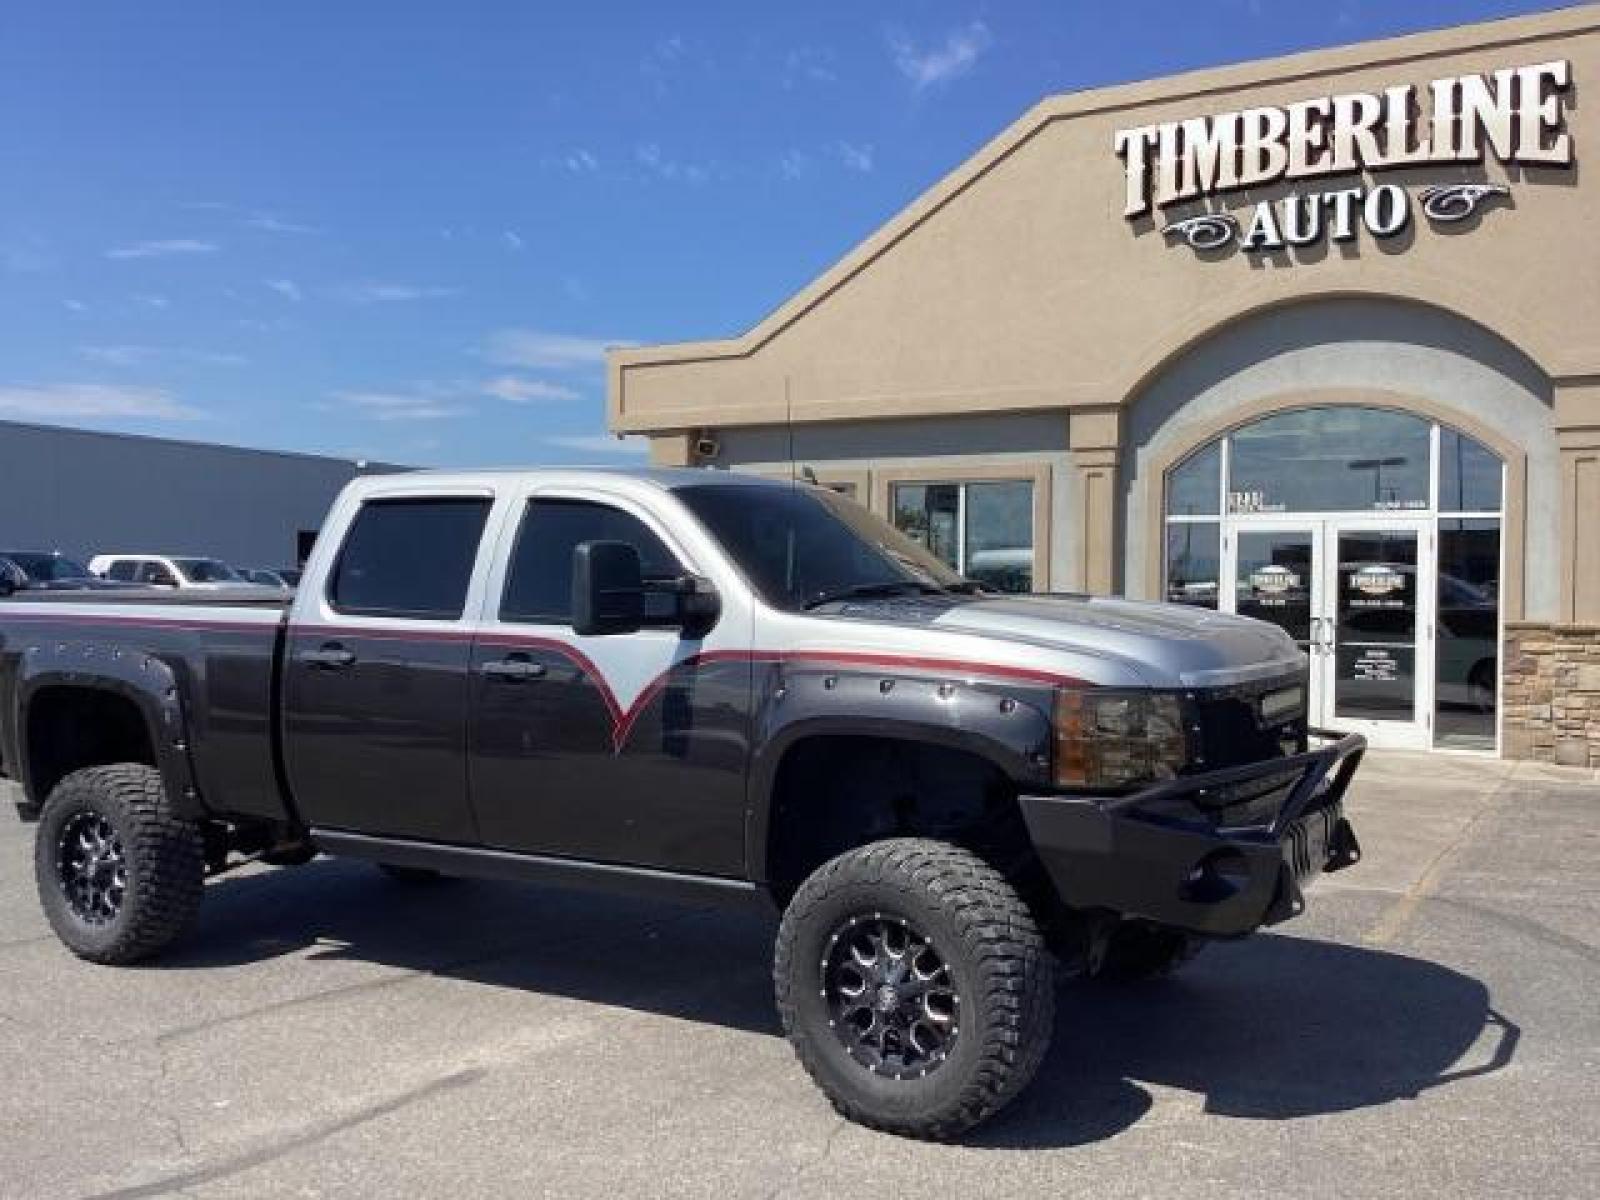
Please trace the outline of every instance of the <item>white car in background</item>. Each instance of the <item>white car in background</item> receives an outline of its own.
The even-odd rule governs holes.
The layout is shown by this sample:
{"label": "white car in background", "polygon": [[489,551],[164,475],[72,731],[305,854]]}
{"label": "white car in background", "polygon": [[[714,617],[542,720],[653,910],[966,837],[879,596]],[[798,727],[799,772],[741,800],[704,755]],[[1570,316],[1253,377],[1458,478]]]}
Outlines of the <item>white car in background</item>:
{"label": "white car in background", "polygon": [[108,579],[158,587],[170,587],[182,590],[219,590],[253,586],[219,558],[122,553],[95,555],[88,565],[92,574]]}

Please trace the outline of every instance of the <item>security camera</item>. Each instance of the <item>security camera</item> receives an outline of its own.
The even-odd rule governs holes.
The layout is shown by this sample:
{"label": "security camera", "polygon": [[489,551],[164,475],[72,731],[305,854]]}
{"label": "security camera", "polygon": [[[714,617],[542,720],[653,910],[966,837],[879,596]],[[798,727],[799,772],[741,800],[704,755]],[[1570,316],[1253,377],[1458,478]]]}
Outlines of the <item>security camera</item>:
{"label": "security camera", "polygon": [[695,454],[698,459],[707,461],[716,459],[720,452],[720,445],[715,436],[708,434],[702,434],[695,438],[694,447]]}

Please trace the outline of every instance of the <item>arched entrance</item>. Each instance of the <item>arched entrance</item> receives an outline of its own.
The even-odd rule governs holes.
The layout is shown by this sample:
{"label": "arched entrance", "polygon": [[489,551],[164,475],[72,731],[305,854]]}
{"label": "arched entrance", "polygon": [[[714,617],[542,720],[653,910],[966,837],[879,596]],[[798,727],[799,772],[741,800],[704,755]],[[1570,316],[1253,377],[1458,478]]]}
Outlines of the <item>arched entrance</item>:
{"label": "arched entrance", "polygon": [[1167,599],[1256,617],[1282,626],[1305,650],[1311,663],[1309,709],[1313,726],[1364,732],[1380,745],[1495,750],[1507,464],[1486,445],[1456,427],[1413,411],[1353,404],[1294,407],[1239,424],[1205,443],[1165,471],[1163,479],[1163,590]]}

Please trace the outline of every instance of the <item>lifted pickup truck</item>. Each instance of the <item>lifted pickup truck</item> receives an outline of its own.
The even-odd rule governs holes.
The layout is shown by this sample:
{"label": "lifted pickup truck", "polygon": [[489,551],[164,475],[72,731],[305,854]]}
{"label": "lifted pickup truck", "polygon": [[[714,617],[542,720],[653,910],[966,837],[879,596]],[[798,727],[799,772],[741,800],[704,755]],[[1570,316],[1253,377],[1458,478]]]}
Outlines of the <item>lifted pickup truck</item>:
{"label": "lifted pickup truck", "polygon": [[1304,883],[1359,856],[1341,801],[1364,749],[1356,736],[1308,750],[1305,659],[1277,627],[1202,610],[1071,595],[999,596],[965,579],[855,503],[819,488],[715,471],[546,471],[384,476],[353,481],[336,501],[297,595],[67,594],[0,601],[0,762],[22,785],[21,816],[35,821],[38,894],[55,932],[72,951],[97,963],[129,963],[169,946],[194,919],[206,877],[251,859],[291,866],[323,853],[368,859],[402,879],[471,875],[774,905],[782,914],[774,952],[777,1007],[800,1061],[843,1115],[903,1135],[949,1138],[992,1114],[1029,1081],[1052,1033],[1054,970],[1121,978],[1153,977],[1181,965],[1210,938],[1242,935],[1300,912]]}

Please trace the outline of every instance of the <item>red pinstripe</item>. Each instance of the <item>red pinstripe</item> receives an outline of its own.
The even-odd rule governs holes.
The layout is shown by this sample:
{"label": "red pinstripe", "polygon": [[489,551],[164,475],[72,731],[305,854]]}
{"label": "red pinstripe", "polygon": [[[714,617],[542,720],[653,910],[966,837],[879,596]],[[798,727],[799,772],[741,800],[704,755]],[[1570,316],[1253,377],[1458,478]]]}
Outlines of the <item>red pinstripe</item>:
{"label": "red pinstripe", "polygon": [[[600,669],[581,649],[560,639],[514,633],[481,633],[460,628],[402,629],[364,626],[291,624],[289,632],[297,636],[356,637],[406,641],[469,642],[511,650],[544,650],[565,657],[598,691],[611,719],[613,751],[620,752],[640,715],[665,687],[674,671],[725,662],[768,663],[776,665],[871,667],[936,674],[1011,680],[1050,686],[1084,686],[1082,678],[1042,669],[978,661],[892,653],[834,650],[771,651],[726,649],[698,652],[676,661],[651,680],[628,707],[623,707]],[[0,620],[19,620],[58,624],[85,624],[211,632],[248,633],[273,628],[274,623],[157,616],[102,616],[71,614],[6,613],[0,604]]]}

